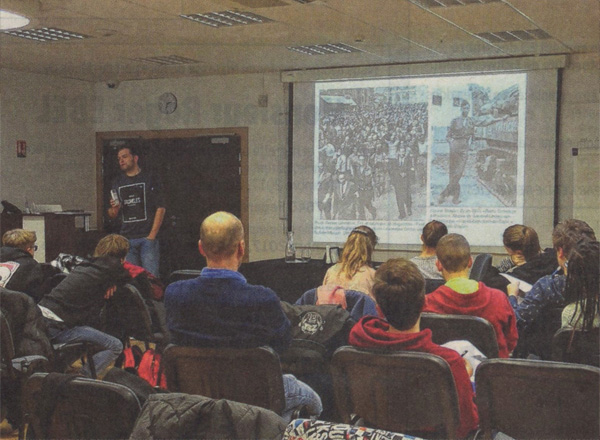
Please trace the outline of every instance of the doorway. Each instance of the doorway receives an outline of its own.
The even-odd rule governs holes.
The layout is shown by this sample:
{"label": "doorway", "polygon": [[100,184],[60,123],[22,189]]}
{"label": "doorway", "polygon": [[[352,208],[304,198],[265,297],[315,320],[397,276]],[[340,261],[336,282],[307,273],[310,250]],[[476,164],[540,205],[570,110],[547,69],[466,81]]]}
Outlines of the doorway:
{"label": "doorway", "polygon": [[[220,130],[179,130],[155,132],[124,132],[98,133],[97,146],[99,159],[98,194],[99,213],[103,213],[100,229],[106,232],[119,232],[120,224],[107,216],[111,182],[120,171],[116,160],[118,148],[123,145],[134,145],[140,157],[139,162],[141,168],[150,170],[161,179],[166,202],[166,216],[159,236],[161,243],[161,276],[164,280],[173,270],[186,269],[200,269],[206,264],[198,251],[199,228],[202,220],[213,212],[221,210],[231,212],[241,219],[248,232],[247,179],[247,129],[224,129]],[[246,243],[250,238],[246,235]]]}

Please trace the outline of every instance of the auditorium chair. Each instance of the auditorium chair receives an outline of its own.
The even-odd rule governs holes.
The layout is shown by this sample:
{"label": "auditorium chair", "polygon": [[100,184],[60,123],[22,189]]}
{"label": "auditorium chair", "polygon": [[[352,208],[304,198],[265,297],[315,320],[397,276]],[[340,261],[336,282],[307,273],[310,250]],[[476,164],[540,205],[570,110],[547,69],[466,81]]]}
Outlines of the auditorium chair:
{"label": "auditorium chair", "polygon": [[109,382],[58,373],[36,373],[27,380],[23,395],[25,420],[28,424],[27,431],[27,439],[75,439],[79,440],[106,439],[128,439],[141,409],[140,401],[132,390],[125,386]]}
{"label": "auditorium chair", "polygon": [[562,362],[583,364],[600,367],[600,328],[594,328],[588,331],[584,331],[580,329],[566,328],[561,328],[554,334],[552,345],[552,360]]}
{"label": "auditorium chair", "polygon": [[262,407],[281,415],[285,407],[285,401],[282,372],[278,356],[269,346],[245,349],[229,348],[209,348],[187,347],[170,344],[164,351],[163,360],[169,391],[201,395],[215,399],[226,399]]}
{"label": "auditorium chair", "polygon": [[496,430],[515,439],[598,439],[600,435],[600,396],[598,391],[600,387],[600,368],[582,365],[546,361],[515,359],[490,359],[481,363],[475,373],[476,392],[476,401],[480,418],[480,429],[484,439],[492,439]]}
{"label": "auditorium chair", "polygon": [[420,327],[422,329],[429,328],[432,332],[432,338],[433,342],[440,345],[453,340],[466,340],[472,343],[476,347],[488,358],[498,358],[498,347],[496,335],[494,328],[486,319],[479,317],[467,315],[446,315],[430,313],[422,313]]}
{"label": "auditorium chair", "polygon": [[337,410],[345,423],[353,424],[358,423],[368,427],[430,438],[434,436],[449,439],[456,438],[456,433],[459,423],[459,412],[457,392],[451,370],[445,360],[432,354],[413,352],[387,352],[359,349],[347,346],[339,348],[333,355],[331,366]]}
{"label": "auditorium chair", "polygon": [[485,254],[480,254],[475,257],[469,274],[469,278],[477,281],[481,281],[484,276],[492,265],[492,256],[489,254],[483,253]]}
{"label": "auditorium chair", "polygon": [[23,426],[21,403],[21,393],[23,385],[29,376],[39,371],[46,371],[48,367],[48,359],[40,355],[31,355],[20,357],[15,357],[15,352],[14,343],[10,326],[8,321],[4,313],[0,311],[0,336],[1,370],[0,386],[1,396],[0,400],[1,410],[1,419],[7,418],[12,425],[18,427],[19,431],[19,438],[22,438],[24,425]]}

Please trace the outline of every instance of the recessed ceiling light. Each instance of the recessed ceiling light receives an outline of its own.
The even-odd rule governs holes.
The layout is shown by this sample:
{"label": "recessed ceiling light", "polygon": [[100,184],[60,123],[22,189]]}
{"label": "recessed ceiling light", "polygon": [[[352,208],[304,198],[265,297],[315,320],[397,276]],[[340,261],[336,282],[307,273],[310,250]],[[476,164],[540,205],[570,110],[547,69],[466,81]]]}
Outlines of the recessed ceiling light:
{"label": "recessed ceiling light", "polygon": [[221,27],[226,27],[242,25],[259,24],[274,21],[266,17],[249,12],[244,12],[227,10],[227,11],[216,12],[197,14],[188,14],[180,15],[180,17],[187,19],[209,26],[216,28]]}
{"label": "recessed ceiling light", "polygon": [[424,7],[429,8],[442,7],[465,6],[473,4],[483,4],[497,2],[502,0],[416,0]]}
{"label": "recessed ceiling light", "polygon": [[516,30],[493,32],[487,32],[475,34],[492,43],[500,43],[520,41],[526,41],[550,39],[553,37],[541,29]]}
{"label": "recessed ceiling light", "polygon": [[90,36],[55,28],[47,28],[46,27],[38,29],[19,30],[13,31],[5,31],[6,34],[13,36],[41,42],[68,40],[89,38]]}
{"label": "recessed ceiling light", "polygon": [[0,30],[5,30],[22,28],[30,23],[30,21],[27,17],[23,16],[7,11],[0,9]]}
{"label": "recessed ceiling light", "polygon": [[150,63],[162,65],[172,65],[195,64],[200,63],[200,61],[183,57],[176,55],[171,55],[167,56],[162,56],[142,58],[134,58],[135,61],[138,61]]}
{"label": "recessed ceiling light", "polygon": [[328,44],[318,45],[304,46],[286,47],[290,50],[308,55],[321,55],[344,54],[356,52],[362,52],[361,50],[349,45],[342,43],[337,43],[333,44]]}

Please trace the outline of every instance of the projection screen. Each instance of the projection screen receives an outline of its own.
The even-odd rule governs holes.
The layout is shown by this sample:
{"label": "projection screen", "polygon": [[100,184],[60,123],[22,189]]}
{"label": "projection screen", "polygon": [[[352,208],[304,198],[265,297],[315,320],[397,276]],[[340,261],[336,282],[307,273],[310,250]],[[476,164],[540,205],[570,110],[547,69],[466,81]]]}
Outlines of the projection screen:
{"label": "projection screen", "polygon": [[444,222],[450,231],[465,235],[471,244],[487,251],[496,251],[502,244],[502,233],[506,227],[518,223],[528,224],[537,230],[543,243],[548,243],[553,221],[557,98],[557,69],[519,69],[511,71],[485,71],[416,75],[382,78],[299,81],[294,84],[293,101],[293,228],[298,242],[312,245],[343,242],[351,229],[360,224],[370,225],[378,234],[381,244],[390,249],[414,249],[419,246],[422,227],[432,219]]}

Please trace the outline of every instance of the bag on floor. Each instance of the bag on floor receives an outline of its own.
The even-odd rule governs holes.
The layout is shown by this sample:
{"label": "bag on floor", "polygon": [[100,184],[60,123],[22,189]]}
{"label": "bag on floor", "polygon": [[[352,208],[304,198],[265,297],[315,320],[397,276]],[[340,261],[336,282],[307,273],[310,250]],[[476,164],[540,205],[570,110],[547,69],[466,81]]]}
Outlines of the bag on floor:
{"label": "bag on floor", "polygon": [[159,388],[167,389],[166,377],[163,370],[161,360],[161,355],[151,348],[148,348],[144,353],[137,369],[138,375],[149,383],[154,387],[158,386]]}

